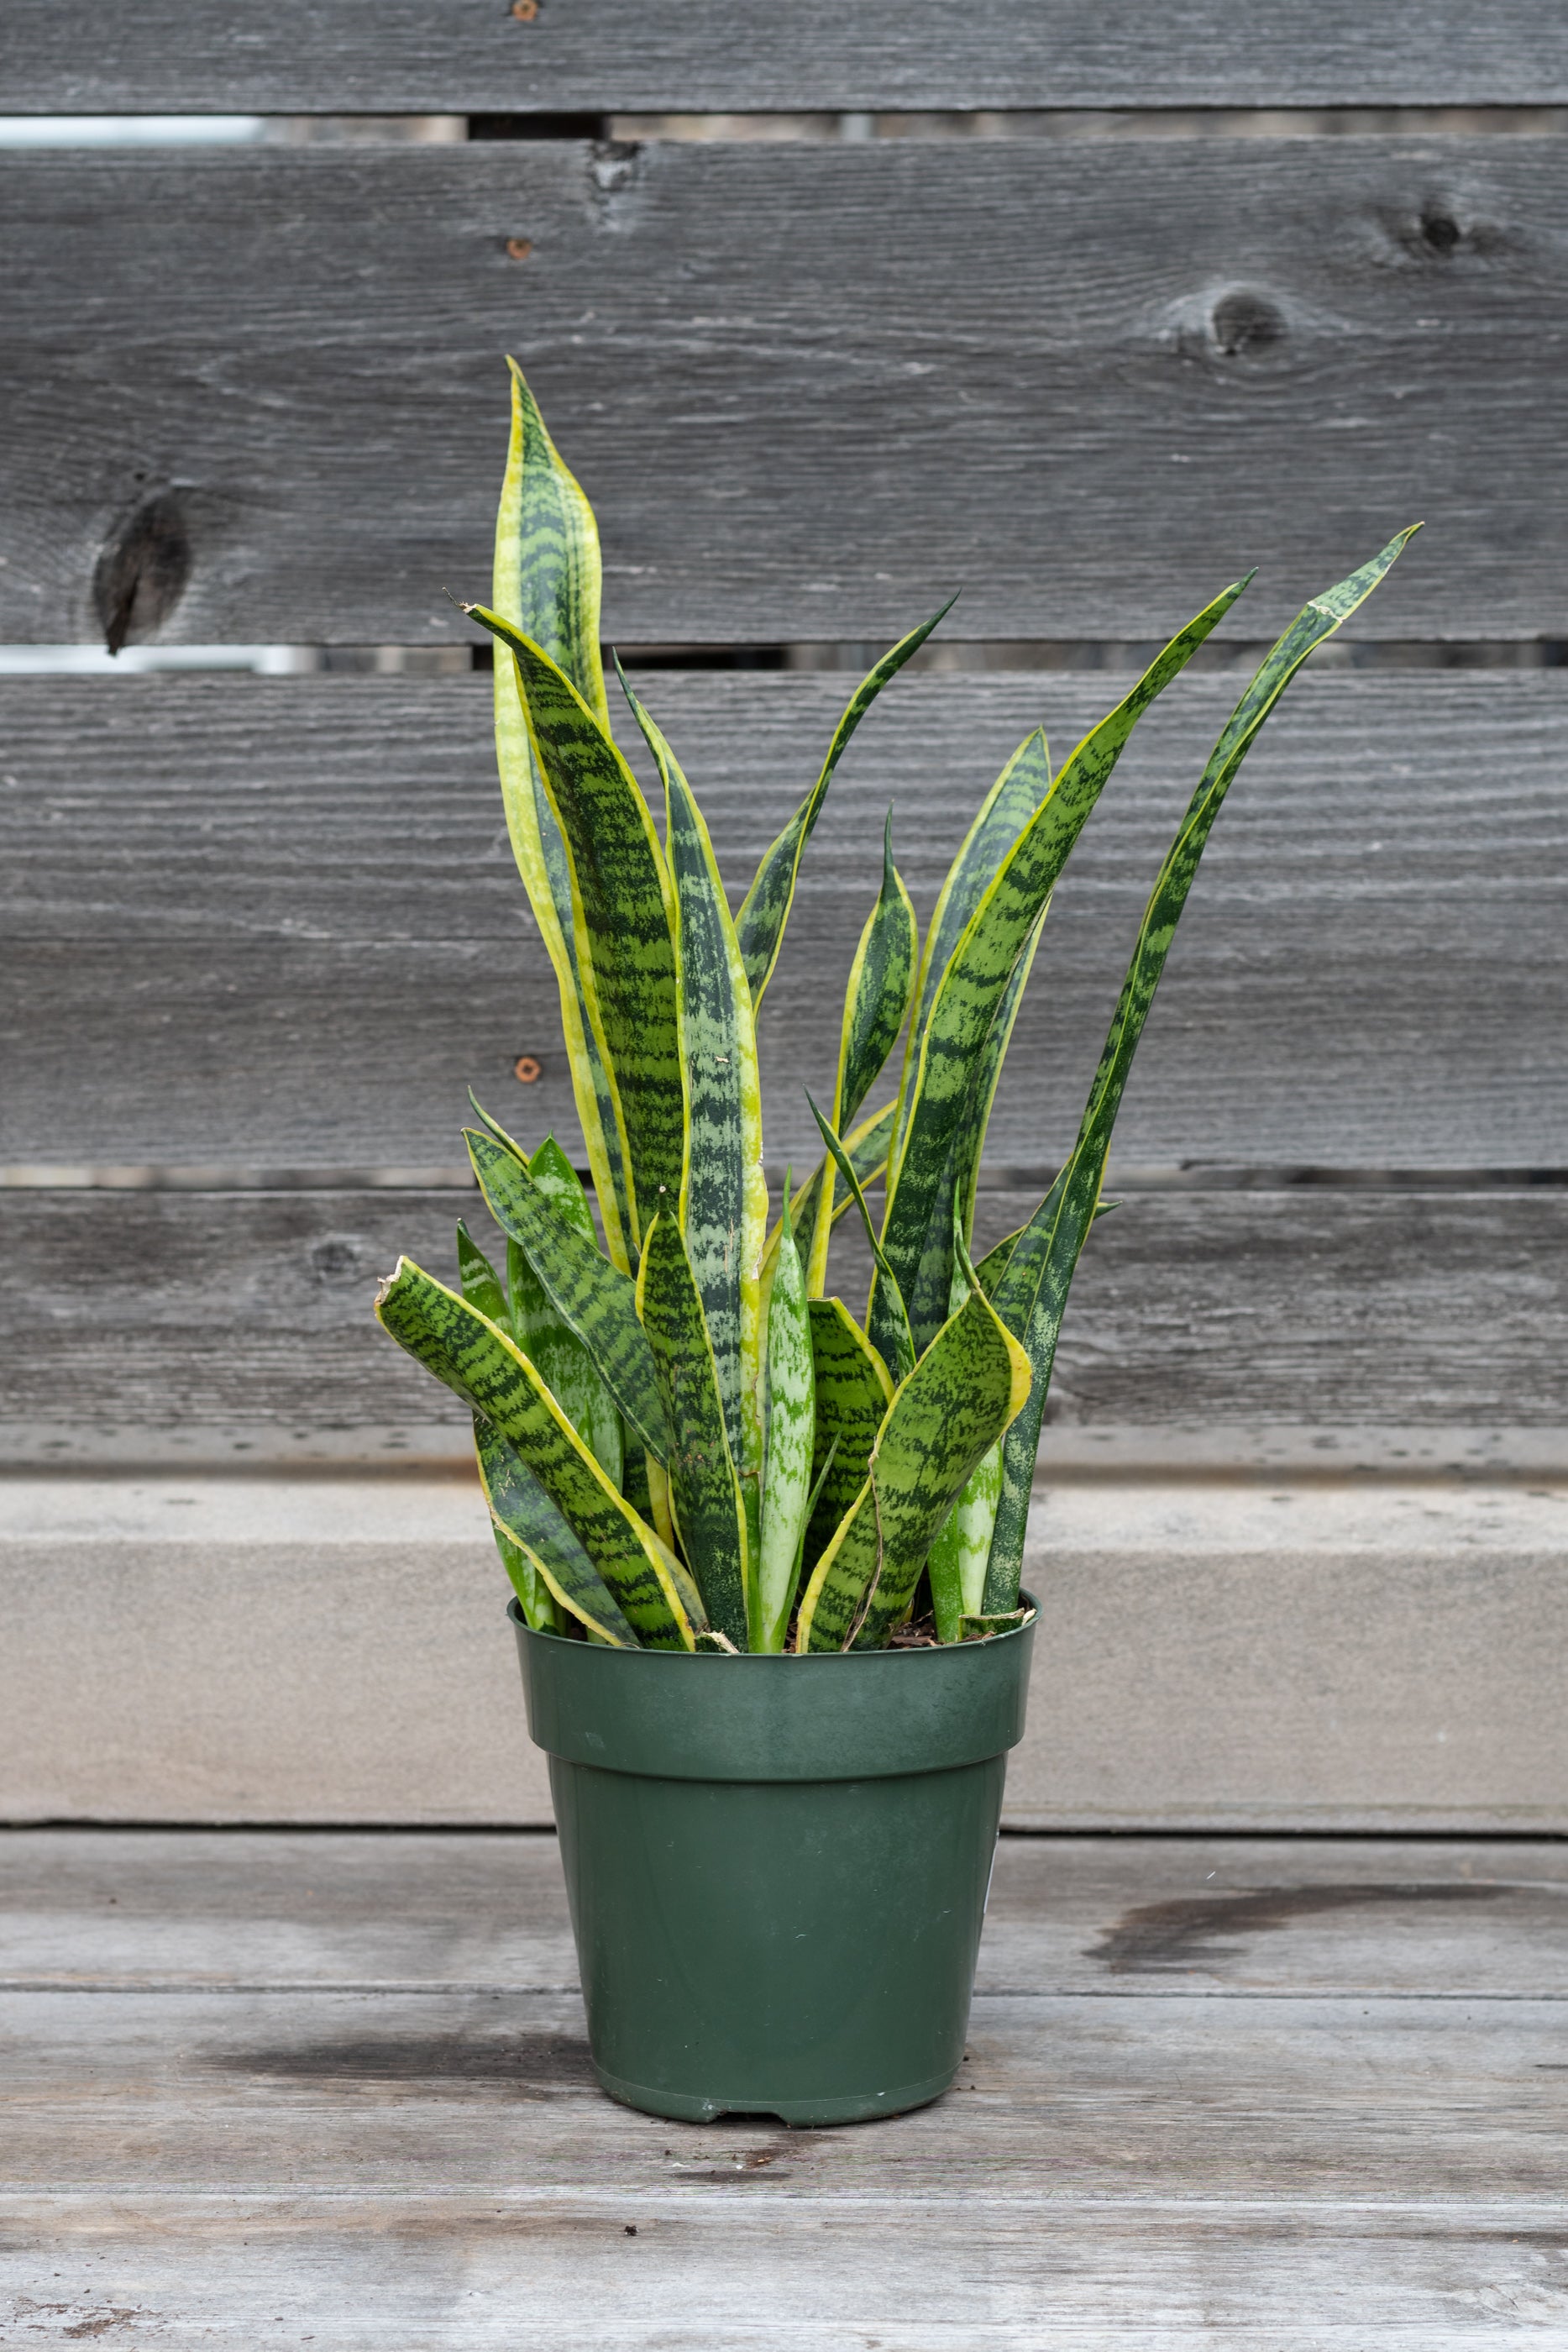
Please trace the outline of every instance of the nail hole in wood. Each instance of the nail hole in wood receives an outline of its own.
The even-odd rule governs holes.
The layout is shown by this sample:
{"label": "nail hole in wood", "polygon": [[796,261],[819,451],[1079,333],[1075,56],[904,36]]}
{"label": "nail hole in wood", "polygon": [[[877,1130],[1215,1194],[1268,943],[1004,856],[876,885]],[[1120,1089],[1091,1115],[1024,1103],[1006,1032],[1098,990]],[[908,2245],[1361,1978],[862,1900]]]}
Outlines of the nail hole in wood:
{"label": "nail hole in wood", "polygon": [[139,504],[101,551],[95,571],[93,591],[95,607],[109,653],[116,656],[127,643],[150,636],[172,614],[189,581],[193,561],[191,543],[177,492],[166,489]]}
{"label": "nail hole in wood", "polygon": [[510,14],[517,20],[522,23],[530,23],[536,21],[539,14],[539,0],[512,0]]}
{"label": "nail hole in wood", "polygon": [[517,1056],[513,1064],[514,1075],[520,1083],[528,1084],[536,1082],[542,1076],[542,1065],[535,1055],[525,1053]]}
{"label": "nail hole in wood", "polygon": [[1436,207],[1428,207],[1422,215],[1421,233],[1426,245],[1436,253],[1445,256],[1452,252],[1460,241],[1462,232],[1453,217]]}
{"label": "nail hole in wood", "polygon": [[518,237],[506,239],[505,250],[508,257],[516,262],[525,260],[531,256],[533,249],[532,241]]}

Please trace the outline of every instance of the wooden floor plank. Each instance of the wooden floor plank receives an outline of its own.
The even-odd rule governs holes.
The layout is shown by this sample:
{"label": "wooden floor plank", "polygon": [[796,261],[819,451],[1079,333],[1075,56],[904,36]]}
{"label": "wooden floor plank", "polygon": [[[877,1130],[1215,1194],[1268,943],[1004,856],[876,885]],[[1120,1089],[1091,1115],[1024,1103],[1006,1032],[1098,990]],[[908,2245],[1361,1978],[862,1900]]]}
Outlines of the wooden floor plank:
{"label": "wooden floor plank", "polygon": [[789,2133],[759,2117],[685,2127],[617,2108],[592,2087],[549,1838],[37,1832],[0,1838],[1,1936],[13,1986],[0,1996],[0,2339],[444,2352],[524,2341],[560,2352],[1196,2352],[1220,2342],[1248,2352],[1440,2352],[1559,2340],[1568,2319],[1568,2236],[1561,2194],[1563,1959],[1568,1847],[1540,1843],[1103,1839],[1003,1842],[966,2063],[949,2096],[919,2114],[869,2126]]}
{"label": "wooden floor plank", "polygon": [[[1007,1835],[998,1849],[977,1981],[985,1995],[1218,1993],[1552,1997],[1568,1994],[1568,1842],[1030,1836]],[[0,1834],[0,1982],[5,1990],[373,1991],[563,1994],[578,1980],[557,1844],[550,1834],[256,1832],[43,1829]]]}
{"label": "wooden floor plank", "polygon": [[992,2200],[986,2212],[883,2196],[821,2205],[756,2189],[767,2173],[738,2173],[736,2187],[664,2196],[617,2188],[569,2195],[505,2186],[476,2196],[204,2197],[0,2198],[0,2328],[11,2317],[17,2346],[89,2335],[108,2346],[316,2345],[339,2352],[468,2352],[468,2347],[538,2346],[550,2352],[1200,2352],[1219,2343],[1241,2352],[1482,2352],[1482,2347],[1557,2345],[1565,2318],[1563,2232],[1560,2202],[1300,2205],[1287,2198],[1214,2208],[1112,2198]]}
{"label": "wooden floor plank", "polygon": [[946,2098],[890,2127],[791,2133],[758,2117],[683,2128],[613,2105],[594,2085],[577,1994],[348,1992],[31,1993],[0,1996],[0,2034],[8,2049],[0,2098],[0,2189],[233,2193],[486,2190],[516,2185],[653,2193],[765,2169],[768,2192],[806,2200],[870,2193],[981,2204],[991,2195],[1040,2200],[1057,2191],[1230,2199],[1283,2194],[1305,2202],[1406,2195],[1506,2200],[1560,2194],[1568,2105],[1562,2000],[1163,1995],[979,1995],[970,2016],[967,2059]]}

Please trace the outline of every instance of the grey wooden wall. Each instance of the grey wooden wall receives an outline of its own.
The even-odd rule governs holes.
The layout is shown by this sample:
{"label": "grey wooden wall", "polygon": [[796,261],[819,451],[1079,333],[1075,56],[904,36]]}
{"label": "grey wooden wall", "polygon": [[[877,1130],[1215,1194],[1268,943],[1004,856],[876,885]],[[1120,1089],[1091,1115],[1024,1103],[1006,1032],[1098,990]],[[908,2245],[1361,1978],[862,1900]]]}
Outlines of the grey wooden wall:
{"label": "grey wooden wall", "polygon": [[[468,634],[445,594],[482,592],[505,431],[504,351],[520,355],[604,524],[607,634],[674,651],[647,696],[683,751],[737,886],[812,772],[847,679],[784,669],[680,667],[680,649],[872,642],[960,587],[955,667],[902,680],[862,733],[816,841],[764,1037],[775,1164],[810,1151],[800,1087],[823,1082],[885,802],[921,905],[1001,759],[1040,718],[1063,751],[1116,695],[1115,674],[1242,568],[1262,567],[1226,639],[1258,640],[1407,520],[1429,526],[1352,632],[1350,656],[1301,680],[1232,795],[1175,954],[1117,1138],[1125,1205],[1085,1260],[1060,1368],[1032,1570],[1047,1610],[1036,1731],[1013,1779],[1016,1818],[1052,1822],[1563,1825],[1563,1327],[1568,1108],[1562,1045],[1567,511],[1561,432],[1568,254],[1568,38],[1559,9],[1284,8],[811,5],[744,15],[690,0],[340,5],[99,7],[12,0],[0,112],[485,113],[510,137],[1,152],[0,640],[459,648]],[[462,1199],[457,1133],[470,1081],[528,1133],[573,1129],[547,970],[507,856],[488,753],[485,679],[403,674],[0,680],[5,1376],[0,1600],[12,1689],[1,1813],[232,1818],[538,1819],[460,1423],[374,1331],[369,1297],[400,1246],[439,1256]],[[1068,1140],[1152,864],[1239,679],[1193,674],[1145,725],[1059,896],[994,1127],[982,1223],[1015,1223]],[[873,137],[690,137],[617,117],[873,115]]]}

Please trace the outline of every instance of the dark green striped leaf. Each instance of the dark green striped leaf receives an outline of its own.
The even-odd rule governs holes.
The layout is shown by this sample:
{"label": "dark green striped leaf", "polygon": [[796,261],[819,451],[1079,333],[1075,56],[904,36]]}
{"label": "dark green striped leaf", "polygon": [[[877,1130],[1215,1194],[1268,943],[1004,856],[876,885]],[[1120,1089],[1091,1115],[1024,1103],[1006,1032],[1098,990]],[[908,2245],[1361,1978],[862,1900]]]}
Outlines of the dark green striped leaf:
{"label": "dark green striped leaf", "polygon": [[1018,748],[988,793],[946,876],[932,917],[921,959],[901,1085],[901,1098],[912,1086],[925,1024],[937,984],[958,941],[1002,861],[1047,795],[1051,782],[1049,751],[1043,729],[1038,729]]}
{"label": "dark green striped leaf", "polygon": [[839,722],[816,783],[762,859],[737,919],[737,937],[755,1005],[759,1003],[775,967],[794,895],[800,859],[840,760],[856,728],[883,687],[924,643],[956,598],[884,653],[856,688]]}
{"label": "dark green striped leaf", "polygon": [[376,1298],[377,1318],[396,1340],[509,1440],[566,1521],[644,1646],[689,1648],[703,1619],[698,1597],[678,1564],[612,1486],[528,1360],[499,1328],[404,1257]]}
{"label": "dark green striped leaf", "polygon": [[[556,1631],[563,1611],[616,1646],[638,1647],[635,1633],[571,1529],[510,1441],[482,1416],[476,1416],[476,1451],[481,1481],[488,1504],[502,1559],[511,1575],[529,1623],[538,1630]],[[528,1586],[543,1587],[552,1621],[539,1625],[530,1609]]]}
{"label": "dark green striped leaf", "polygon": [[[1038,810],[1018,836],[976,907],[936,987],[904,1108],[903,1139],[891,1177],[883,1239],[904,1297],[917,1349],[932,1337],[936,1304],[926,1295],[917,1321],[910,1296],[932,1234],[945,1235],[944,1192],[955,1180],[954,1147],[969,1113],[977,1066],[1015,969],[1046,909],[1055,882],[1140,716],[1182,668],[1243,590],[1245,580],[1228,588],[1172,640],[1134,688],[1070,755]],[[880,1273],[874,1282],[870,1328],[877,1335]]]}
{"label": "dark green striped leaf", "polygon": [[768,1430],[762,1528],[758,1580],[758,1648],[781,1653],[795,1600],[812,1495],[815,1423],[812,1337],[804,1276],[791,1221],[787,1174],[781,1223],[783,1231],[768,1310]]}
{"label": "dark green striped leaf", "polygon": [[[520,372],[512,361],[512,433],[496,530],[493,597],[495,611],[513,630],[540,645],[609,731],[599,640],[601,563],[596,523],[588,501],[556,451]],[[515,664],[501,657],[494,668],[496,740],[503,797],[514,854],[557,977],[564,1033],[577,1107],[612,1260],[624,1268],[630,1263],[625,1170],[615,1095],[593,1030],[576,960],[570,867],[562,835],[532,754],[520,682]]]}
{"label": "dark green striped leaf", "polygon": [[[848,1129],[887,1061],[904,1023],[913,982],[917,930],[912,902],[892,858],[890,808],[884,833],[884,859],[881,891],[860,937],[846,991],[831,1124],[838,1133]],[[827,1165],[820,1181],[810,1224],[807,1270],[808,1294],[820,1297],[825,1291],[835,1189],[831,1164]]]}
{"label": "dark green striped leaf", "polygon": [[1035,1460],[1060,1327],[1079,1255],[1096,1213],[1114,1123],[1135,1050],[1206,843],[1228,791],[1260,728],[1308,655],[1375,591],[1412,535],[1406,529],[1356,572],[1306,606],[1266,656],[1221,732],[1154,887],[1089,1096],[1073,1153],[1037,1213],[1019,1235],[994,1295],[997,1311],[1027,1347],[1033,1367],[1030,1397],[1003,1445],[1003,1478],[985,1591],[985,1613],[1005,1612],[1016,1604]]}
{"label": "dark green striped leaf", "polygon": [[666,1463],[678,1531],[711,1624],[746,1649],[753,1608],[751,1559],[739,1483],[730,1452],[701,1297],[675,1217],[669,1213],[656,1217],[645,1238],[638,1279],[637,1306],[653,1355],[671,1441]]}
{"label": "dark green striped leaf", "polygon": [[633,1242],[657,1212],[659,1192],[678,1189],[685,1134],[673,907],[662,854],[646,804],[629,766],[570,680],[537,645],[484,607],[464,607],[512,651],[528,713],[532,747],[570,857],[572,887],[572,933],[590,1021],[618,1100],[632,1193]]}
{"label": "dark green striped leaf", "polygon": [[768,1188],[763,1169],[760,1086],[750,992],[706,826],[667,742],[622,677],[629,700],[657,765],[666,795],[666,858],[676,904],[683,1069],[686,1086],[686,1120],[679,1207],[680,1229],[703,1307],[732,1459],[740,1478],[750,1553],[755,1559],[760,1534],[763,1432],[760,1396],[765,1356],[760,1272],[768,1223]]}
{"label": "dark green striped leaf", "polygon": [[916,1355],[898,1283],[882,1247],[858,1176],[841,1142],[808,1092],[807,1100],[840,1177],[843,1180],[860,1213],[877,1272],[873,1301],[880,1299],[880,1311],[870,1328],[871,1341],[888,1366],[895,1380],[902,1379],[913,1366]]}
{"label": "dark green striped leaf", "polygon": [[815,1420],[812,1473],[818,1487],[809,1517],[803,1556],[806,1569],[812,1569],[866,1482],[873,1448],[892,1399],[893,1385],[884,1365],[840,1299],[809,1301],[810,1331],[812,1349]]}
{"label": "dark green striped leaf", "polygon": [[[884,1170],[896,1106],[890,1103],[863,1120],[843,1139],[844,1148],[862,1189],[874,1181]],[[798,1231],[804,1231],[814,1221],[816,1199],[829,1161],[824,1156],[795,1195],[795,1217]],[[781,1232],[781,1224],[776,1223],[769,1233],[763,1260],[763,1296],[765,1307]],[[834,1227],[855,1203],[847,1192],[835,1197],[831,1218]]]}
{"label": "dark green striped leaf", "polygon": [[946,1324],[894,1394],[873,1451],[866,1485],[815,1568],[800,1606],[796,1647],[815,1650],[880,1646],[907,1612],[922,1569],[943,1523],[981,1458],[994,1445],[1030,1393],[1030,1360],[977,1289]]}
{"label": "dark green striped leaf", "polygon": [[653,1359],[636,1314],[634,1285],[541,1193],[524,1164],[488,1134],[464,1130],[473,1166],[490,1213],[503,1231],[520,1245],[552,1307],[584,1345],[611,1395],[644,1445],[662,1461],[667,1444]]}

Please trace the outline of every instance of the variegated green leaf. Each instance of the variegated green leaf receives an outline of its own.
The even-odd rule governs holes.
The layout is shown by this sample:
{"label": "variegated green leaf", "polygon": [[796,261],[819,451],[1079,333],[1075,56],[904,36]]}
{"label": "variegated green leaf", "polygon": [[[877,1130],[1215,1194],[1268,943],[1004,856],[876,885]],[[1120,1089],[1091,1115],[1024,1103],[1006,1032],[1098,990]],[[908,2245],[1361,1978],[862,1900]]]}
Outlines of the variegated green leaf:
{"label": "variegated green leaf", "polygon": [[512,1577],[530,1626],[536,1624],[523,1579],[544,1587],[554,1621],[535,1629],[557,1632],[562,1611],[615,1646],[638,1647],[636,1635],[590,1558],[516,1447],[482,1416],[476,1416],[476,1450],[481,1481],[490,1509],[501,1557]]}
{"label": "variegated green leaf", "polygon": [[655,1365],[670,1439],[667,1466],[676,1521],[685,1555],[697,1581],[710,1623],[742,1648],[747,1647],[752,1604],[752,1563],[739,1483],[730,1451],[700,1294],[674,1215],[665,1213],[655,1219],[645,1237],[638,1280],[637,1305]]}
{"label": "variegated green leaf", "polygon": [[[496,613],[515,630],[537,642],[558,665],[609,730],[599,639],[601,566],[597,529],[590,504],[553,446],[520,372],[512,361],[512,431],[496,531],[493,598]],[[629,1263],[625,1169],[615,1098],[584,998],[574,950],[570,869],[560,832],[532,755],[517,667],[502,656],[494,667],[496,739],[503,797],[514,853],[557,978],[570,1067],[591,1169],[603,1210],[609,1255],[624,1268]]]}
{"label": "variegated green leaf", "polygon": [[612,1397],[645,1446],[662,1460],[667,1443],[652,1356],[636,1314],[634,1284],[601,1255],[591,1240],[566,1220],[533,1181],[527,1165],[488,1134],[465,1129],[465,1139],[486,1202],[497,1225],[520,1245],[556,1312],[582,1342]]}
{"label": "variegated green leaf", "polygon": [[553,1136],[548,1136],[526,1161],[534,1186],[566,1223],[597,1247],[597,1240],[591,1209],[580,1177]]}
{"label": "variegated green leaf", "polygon": [[1307,604],[1264,659],[1221,733],[1160,871],[1148,903],[1085,1108],[1073,1153],[1030,1223],[1019,1235],[995,1292],[996,1310],[1027,1346],[1033,1368],[1030,1397],[1003,1445],[1003,1479],[985,1592],[985,1613],[1005,1612],[1016,1604],[1034,1465],[1058,1336],[1076,1263],[1096,1212],[1114,1123],[1134,1055],[1207,840],[1232,781],[1266,719],[1309,654],[1373,593],[1412,536],[1406,529],[1351,576]]}
{"label": "variegated green leaf", "polygon": [[483,606],[464,607],[512,652],[526,707],[533,751],[567,849],[571,877],[572,933],[585,1006],[618,1102],[626,1160],[631,1171],[633,1244],[657,1210],[660,1190],[677,1190],[685,1135],[673,901],[656,833],[635,778],[608,734],[563,672],[537,645]]}
{"label": "variegated green leaf", "polygon": [[[844,1147],[862,1189],[871,1184],[883,1172],[896,1105],[888,1104],[863,1120],[843,1139]],[[825,1155],[794,1197],[796,1230],[804,1232],[814,1219],[816,1200],[829,1161]],[[781,1226],[776,1222],[768,1235],[763,1261],[763,1295],[765,1307],[772,1277],[772,1270],[780,1239]],[[836,1192],[831,1216],[834,1227],[854,1204],[852,1194]]]}
{"label": "variegated green leaf", "polygon": [[510,1441],[571,1529],[644,1647],[690,1647],[703,1616],[696,1594],[656,1535],[623,1503],[529,1362],[506,1333],[405,1257],[377,1295],[376,1316],[389,1334]]}
{"label": "variegated green leaf", "polygon": [[815,1650],[881,1646],[907,1611],[922,1570],[945,1519],[980,1460],[1001,1435],[1030,1393],[1030,1360],[977,1289],[946,1325],[894,1394],[873,1451],[867,1484],[814,1569],[800,1607],[796,1647]]}
{"label": "variegated green leaf", "polygon": [[960,1620],[957,1639],[964,1642],[988,1639],[1018,1630],[1030,1622],[1037,1612],[1030,1607],[991,1615],[973,1613],[966,1614]]}
{"label": "variegated green leaf", "polygon": [[1001,1439],[982,1458],[954,1506],[932,1548],[927,1564],[938,1641],[950,1643],[962,1638],[961,1623],[980,1610],[1002,1478]]}
{"label": "variegated green leaf", "polygon": [[512,391],[512,434],[497,526],[493,593],[495,608],[512,626],[541,646],[570,680],[608,733],[610,725],[600,642],[601,566],[598,529],[590,501],[558,454],[520,368],[508,357]]}
{"label": "variegated green leaf", "polygon": [[[917,1349],[931,1338],[936,1302],[926,1297],[921,1319],[915,1318],[910,1295],[932,1234],[946,1233],[945,1189],[956,1180],[953,1149],[969,1111],[977,1066],[1018,962],[1042,917],[1057,877],[1138,719],[1201,645],[1246,585],[1245,580],[1228,588],[1172,640],[1128,695],[1075,749],[988,884],[951,954],[930,1003],[914,1078],[905,1098],[903,1142],[891,1178],[882,1239],[901,1289]],[[874,1282],[869,1328],[875,1343],[882,1328],[880,1274]]]}
{"label": "variegated green leaf", "polygon": [[877,1273],[874,1278],[881,1298],[881,1323],[871,1331],[872,1341],[896,1380],[902,1379],[913,1366],[916,1356],[897,1280],[883,1250],[857,1174],[840,1139],[808,1093],[807,1099],[839,1177],[844,1181],[860,1213]]}
{"label": "variegated green leaf", "polygon": [[[530,1627],[540,1631],[559,1632],[562,1609],[528,1544],[516,1540],[492,1512],[492,1529],[497,1551]],[[513,1338],[517,1335],[506,1288],[487,1257],[473,1242],[463,1221],[458,1221],[456,1231],[461,1294],[468,1303]],[[542,1490],[514,1452],[517,1479],[528,1483],[534,1512],[557,1523],[571,1546],[576,1542]],[[486,1443],[505,1444],[481,1414],[473,1417],[476,1458],[484,1485]]]}
{"label": "variegated green leaf", "polygon": [[951,1295],[955,1268],[954,1225],[966,1235],[971,1231],[982,1150],[1004,1060],[1043,929],[1043,913],[1014,968],[976,1066],[969,1102],[953,1138],[948,1168],[936,1194],[908,1307],[912,1329],[930,1328],[939,1322]]}
{"label": "variegated green leaf", "polygon": [[763,1438],[761,1402],[765,1337],[761,1297],[761,1262],[767,1235],[768,1192],[762,1161],[761,1100],[752,1001],[706,825],[667,742],[622,677],[627,696],[657,765],[666,795],[666,860],[675,898],[683,1065],[687,1108],[679,1208],[681,1231],[706,1318],[732,1458],[740,1478],[752,1559],[760,1539]]}
{"label": "variegated green leaf", "polygon": [[888,650],[857,687],[839,722],[816,783],[763,857],[736,920],[741,952],[755,1003],[758,1005],[775,967],[794,895],[800,860],[840,760],[856,728],[883,687],[929,636],[956,599],[951,599],[941,610]]}
{"label": "variegated green leaf", "polygon": [[949,869],[932,916],[921,958],[901,1080],[901,1103],[913,1082],[921,1042],[935,991],[958,940],[1008,852],[1045,798],[1051,781],[1049,751],[1043,729],[1038,729],[1018,748],[989,791]]}
{"label": "variegated green leaf", "polygon": [[767,1459],[758,1591],[758,1648],[781,1653],[794,1604],[811,1499],[815,1433],[815,1399],[811,1328],[803,1272],[792,1226],[787,1175],[781,1223],[783,1231],[768,1313]]}
{"label": "variegated green leaf", "polygon": [[464,1297],[488,1319],[499,1325],[516,1338],[506,1287],[487,1256],[475,1244],[462,1219],[456,1224],[457,1254],[461,1291]]}
{"label": "variegated green leaf", "polygon": [[622,1489],[623,1470],[621,1415],[586,1346],[551,1302],[519,1243],[507,1240],[509,1317],[504,1324],[533,1364],[580,1436],[594,1454],[611,1483]]}
{"label": "variegated green leaf", "polygon": [[840,1299],[809,1301],[815,1412],[813,1476],[818,1487],[809,1517],[803,1557],[806,1569],[812,1569],[866,1483],[873,1446],[893,1396],[893,1384],[885,1367]]}
{"label": "variegated green leaf", "polygon": [[[881,891],[860,937],[848,983],[842,1020],[832,1123],[837,1133],[848,1129],[883,1069],[902,1029],[913,982],[917,929],[910,897],[893,862],[891,808],[884,831],[884,862]],[[825,1291],[830,1242],[833,1220],[834,1170],[828,1162],[821,1178],[810,1233],[807,1279],[809,1296],[821,1297]]]}

